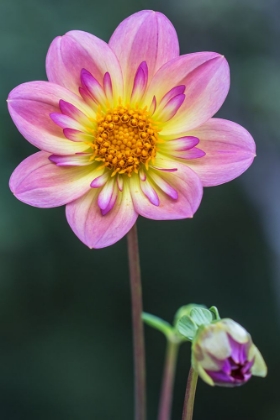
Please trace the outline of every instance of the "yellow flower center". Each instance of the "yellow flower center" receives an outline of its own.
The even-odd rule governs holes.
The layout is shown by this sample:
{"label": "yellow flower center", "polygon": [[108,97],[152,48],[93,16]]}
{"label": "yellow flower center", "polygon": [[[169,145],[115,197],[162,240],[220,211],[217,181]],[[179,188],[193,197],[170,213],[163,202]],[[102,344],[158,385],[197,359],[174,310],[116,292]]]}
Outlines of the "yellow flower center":
{"label": "yellow flower center", "polygon": [[97,116],[97,125],[95,133],[95,142],[92,146],[94,153],[93,160],[104,162],[104,166],[112,171],[112,177],[116,174],[125,174],[130,177],[133,172],[137,173],[142,164],[148,169],[149,162],[154,159],[156,152],[156,144],[158,140],[158,133],[154,123],[146,110],[136,109],[132,109],[120,105],[116,108],[106,112]]}

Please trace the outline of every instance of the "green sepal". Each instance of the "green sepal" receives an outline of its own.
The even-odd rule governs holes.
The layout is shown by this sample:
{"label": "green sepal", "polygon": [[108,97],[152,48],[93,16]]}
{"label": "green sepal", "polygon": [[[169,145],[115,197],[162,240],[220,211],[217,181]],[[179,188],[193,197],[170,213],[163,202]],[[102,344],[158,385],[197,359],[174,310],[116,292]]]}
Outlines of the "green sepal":
{"label": "green sepal", "polygon": [[185,305],[179,308],[175,315],[174,322],[174,324],[175,328],[177,324],[180,319],[184,316],[189,316],[193,308],[207,308],[203,305],[195,304],[187,304],[189,305]]}
{"label": "green sepal", "polygon": [[180,334],[190,341],[192,341],[195,336],[197,332],[197,326],[189,315],[183,315],[178,321],[176,325],[176,328]]}
{"label": "green sepal", "polygon": [[190,313],[190,316],[192,320],[197,326],[206,325],[210,324],[213,320],[213,314],[208,310],[209,309],[196,307],[192,309]]}
{"label": "green sepal", "polygon": [[214,317],[213,321],[214,320],[217,321],[221,319],[217,307],[213,306],[209,308],[209,310],[212,314]]}
{"label": "green sepal", "polygon": [[168,339],[174,335],[174,330],[172,326],[167,322],[158,317],[148,313],[143,312],[142,315],[142,320],[148,325],[162,332]]}

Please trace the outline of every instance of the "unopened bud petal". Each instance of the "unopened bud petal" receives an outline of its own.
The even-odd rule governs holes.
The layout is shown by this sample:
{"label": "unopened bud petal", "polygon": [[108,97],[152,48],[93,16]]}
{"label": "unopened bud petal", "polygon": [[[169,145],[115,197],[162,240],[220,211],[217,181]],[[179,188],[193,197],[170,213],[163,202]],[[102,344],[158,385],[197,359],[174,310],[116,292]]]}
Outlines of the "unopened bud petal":
{"label": "unopened bud petal", "polygon": [[211,385],[215,385],[232,387],[241,385],[245,383],[250,379],[252,375],[261,376],[266,376],[267,370],[265,363],[259,351],[253,343],[250,335],[242,326],[230,319],[224,319],[208,325],[201,326],[192,344],[192,363],[193,367],[205,382]]}

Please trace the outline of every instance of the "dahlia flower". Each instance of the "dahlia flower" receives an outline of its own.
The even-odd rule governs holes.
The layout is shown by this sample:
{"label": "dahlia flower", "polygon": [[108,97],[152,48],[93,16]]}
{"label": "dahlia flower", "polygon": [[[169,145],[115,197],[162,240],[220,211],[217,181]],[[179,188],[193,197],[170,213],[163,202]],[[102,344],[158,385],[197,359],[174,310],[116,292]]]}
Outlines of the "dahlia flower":
{"label": "dahlia flower", "polygon": [[194,369],[201,377],[206,382],[211,385],[216,385],[230,387],[238,386],[244,384],[250,379],[252,375],[265,377],[267,373],[267,368],[262,356],[258,349],[253,343],[250,335],[241,325],[230,319],[223,319],[219,321],[208,325],[201,326],[192,344],[192,365]]}
{"label": "dahlia flower", "polygon": [[47,53],[46,66],[48,81],[37,81],[25,83],[13,89],[8,98],[9,113],[21,134],[40,151],[25,159],[14,171],[10,180],[10,188],[18,199],[32,206],[44,208],[66,205],[66,217],[75,234],[90,248],[100,248],[113,244],[125,235],[135,223],[138,215],[157,220],[190,218],[196,212],[202,197],[203,186],[214,186],[229,181],[243,173],[250,165],[255,155],[255,145],[251,136],[244,128],[230,121],[212,118],[224,101],[229,89],[229,67],[224,57],[214,52],[201,52],[179,56],[179,47],[176,32],[170,21],[161,12],[141,11],[129,17],[118,26],[108,44],[91,34],[75,30],[53,40]]}

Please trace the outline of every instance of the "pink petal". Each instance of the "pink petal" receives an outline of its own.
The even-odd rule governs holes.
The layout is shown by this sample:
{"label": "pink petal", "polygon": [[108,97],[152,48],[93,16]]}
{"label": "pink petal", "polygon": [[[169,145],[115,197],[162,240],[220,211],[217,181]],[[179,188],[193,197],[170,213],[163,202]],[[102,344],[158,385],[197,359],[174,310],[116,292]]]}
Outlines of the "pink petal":
{"label": "pink petal", "polygon": [[108,180],[109,176],[110,176],[110,172],[108,171],[107,170],[104,174],[100,175],[94,179],[93,180],[90,185],[92,189],[93,188],[99,188],[104,186]]}
{"label": "pink petal", "polygon": [[139,176],[141,181],[146,181],[147,178],[146,175],[145,171],[141,168],[139,171]]}
{"label": "pink petal", "polygon": [[149,114],[152,115],[153,115],[157,107],[157,103],[155,95],[152,100],[151,104],[149,108]]}
{"label": "pink petal", "polygon": [[66,156],[64,155],[54,155],[54,154],[49,156],[49,160],[53,163],[54,163],[58,166],[83,166],[92,165],[92,160],[91,162],[90,158],[93,154],[83,153],[79,154]]}
{"label": "pink petal", "polygon": [[179,56],[179,48],[177,34],[171,22],[161,13],[148,10],[145,10],[134,14],[126,19],[117,27],[110,40],[109,45],[115,53],[118,58],[122,68],[125,84],[128,93],[132,91],[133,82],[136,71],[141,62],[146,61],[149,71],[150,79],[162,65],[175,57]]}
{"label": "pink petal", "polygon": [[168,141],[165,142],[159,145],[161,150],[162,149],[166,150],[164,149],[175,151],[183,151],[191,149],[199,143],[199,139],[193,136],[185,136],[180,138]]}
{"label": "pink petal", "polygon": [[63,131],[64,136],[68,139],[75,142],[93,142],[94,137],[93,136],[92,134],[85,133],[75,129],[65,128]]}
{"label": "pink petal", "polygon": [[185,85],[180,85],[182,86],[176,86],[174,87],[165,94],[161,100],[158,107],[158,111],[162,109],[166,106],[169,101],[178,95],[183,94],[185,91]]}
{"label": "pink petal", "polygon": [[159,175],[154,171],[149,171],[149,176],[157,185],[161,190],[171,198],[174,200],[177,200],[178,198],[178,194],[176,190],[167,182],[163,179],[161,175]]}
{"label": "pink petal", "polygon": [[26,159],[16,168],[11,177],[9,185],[12,192],[20,201],[36,207],[45,208],[55,207],[63,205],[76,199],[86,193],[90,188],[90,183],[94,174],[94,170],[92,166],[67,168],[57,166],[49,160],[49,154],[45,152],[37,152]]}
{"label": "pink petal", "polygon": [[94,99],[90,94],[88,90],[85,88],[80,87],[79,90],[79,92],[84,101],[93,109],[95,113],[96,113],[98,109],[98,105],[96,101]]}
{"label": "pink petal", "polygon": [[75,120],[66,115],[59,113],[50,113],[50,117],[53,122],[63,129],[67,129],[67,128],[76,130],[80,131],[84,130],[84,126]]}
{"label": "pink petal", "polygon": [[112,194],[109,202],[106,208],[101,210],[102,215],[104,216],[112,210],[116,202],[118,195],[118,189],[117,182],[114,182],[114,184]]}
{"label": "pink petal", "polygon": [[142,191],[148,199],[152,205],[153,204],[155,206],[159,206],[160,201],[157,193],[150,183],[148,179],[147,179],[144,181],[141,180],[141,177],[139,177],[140,181],[140,187]]}
{"label": "pink petal", "polygon": [[127,184],[124,183],[123,192],[118,192],[117,200],[113,208],[107,214],[103,216],[97,203],[98,194],[98,190],[92,189],[89,193],[77,200],[71,203],[66,206],[66,215],[68,222],[75,233],[81,241],[91,248],[102,248],[113,244],[120,240],[129,231],[136,221],[138,215],[135,211]]}
{"label": "pink petal", "polygon": [[[177,167],[170,168],[168,167],[161,167],[153,165],[150,165],[150,167],[159,171],[168,172],[176,172],[178,170]],[[173,165],[176,166],[177,166],[177,163],[173,161]]]}
{"label": "pink petal", "polygon": [[[156,191],[159,198],[159,207],[154,206],[144,194],[140,186],[139,176],[133,176],[131,179],[130,188],[135,210],[141,215],[148,218],[158,220],[163,220],[180,219],[192,217],[199,205],[202,197],[202,185],[197,175],[192,170],[182,163],[176,161],[176,167],[179,169],[173,173],[159,172],[155,173],[164,180],[172,189],[176,191],[178,195],[178,199],[171,198],[170,195],[163,191],[163,183]],[[157,158],[160,164],[161,158]],[[168,164],[172,165],[171,160]],[[149,176],[149,170],[146,174]]]}
{"label": "pink petal", "polygon": [[116,179],[112,178],[110,180],[106,182],[106,183],[102,189],[98,196],[98,205],[101,210],[105,210],[108,206],[112,197],[113,192],[114,188],[115,180]]}
{"label": "pink petal", "polygon": [[118,97],[122,95],[123,87],[122,74],[118,60],[113,52],[106,43],[93,35],[82,31],[70,31],[61,37],[57,37],[51,44],[47,55],[46,66],[47,76],[50,81],[65,87],[77,93],[80,85],[80,73],[82,68],[86,69],[102,84],[104,74],[108,72],[111,74],[114,91]]}
{"label": "pink petal", "polygon": [[144,60],[139,66],[134,79],[134,82],[132,90],[131,98],[131,102],[135,102],[135,103],[139,102],[145,92],[148,80],[148,69],[147,64]]}
{"label": "pink petal", "polygon": [[85,113],[92,112],[88,106],[84,101],[69,91],[60,86],[47,82],[30,82],[18,86],[9,94],[8,101],[8,106],[10,114],[16,126],[23,136],[33,145],[41,149],[52,153],[63,154],[70,154],[78,152],[83,152],[88,146],[82,143],[75,143],[66,139],[61,128],[56,125],[50,117],[51,113],[59,113],[59,101],[62,99],[72,104]]}
{"label": "pink petal", "polygon": [[200,178],[204,186],[213,186],[225,183],[241,175],[251,164],[255,156],[255,144],[253,139],[249,133],[241,126],[230,121],[215,118],[210,120],[194,131],[189,134],[200,138],[199,147],[207,154],[202,158],[188,162],[188,166],[194,170]]}
{"label": "pink petal", "polygon": [[118,175],[117,176],[117,182],[119,191],[123,191],[124,182],[123,177],[124,176]]}
{"label": "pink petal", "polygon": [[185,99],[185,94],[180,94],[169,100],[169,102],[162,108],[161,112],[157,112],[155,116],[160,122],[166,122],[174,117],[174,116],[178,111],[182,105]]}
{"label": "pink petal", "polygon": [[87,125],[89,124],[89,118],[82,112],[76,107],[70,103],[63,100],[60,100],[59,103],[59,107],[62,113],[74,119],[82,124]]}
{"label": "pink petal", "polygon": [[168,92],[175,85],[186,85],[186,91],[185,92],[186,98],[176,115],[164,125],[161,135],[166,138],[172,138],[185,135],[187,131],[199,126],[213,116],[219,109],[224,101],[229,89],[229,69],[228,64],[224,57],[216,53],[208,52],[204,52],[180,56],[166,64],[159,70],[152,80],[145,98],[148,104],[151,99],[155,95],[159,101],[163,93]]}
{"label": "pink petal", "polygon": [[184,151],[172,152],[170,155],[177,158],[188,160],[192,159],[196,159],[201,158],[205,156],[205,152],[202,150],[198,148],[194,147],[192,149]]}
{"label": "pink petal", "polygon": [[105,105],[106,103],[106,98],[105,93],[102,87],[95,77],[89,72],[87,70],[83,69],[81,71],[81,78],[82,86],[86,89],[87,89],[96,102]]}
{"label": "pink petal", "polygon": [[113,90],[111,77],[109,73],[110,72],[106,72],[103,78],[103,88],[106,96],[109,101],[111,101],[113,98]]}

